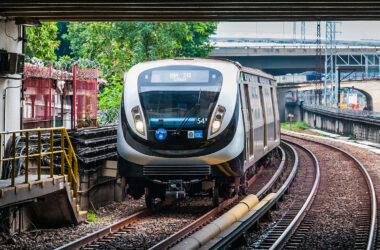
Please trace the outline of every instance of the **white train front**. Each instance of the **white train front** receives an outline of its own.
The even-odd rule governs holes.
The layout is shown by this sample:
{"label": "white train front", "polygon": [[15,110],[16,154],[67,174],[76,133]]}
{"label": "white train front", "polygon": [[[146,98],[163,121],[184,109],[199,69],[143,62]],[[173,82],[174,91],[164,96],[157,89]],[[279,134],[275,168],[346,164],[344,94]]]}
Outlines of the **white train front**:
{"label": "white train front", "polygon": [[227,60],[194,58],[192,59],[168,59],[142,63],[135,66],[126,74],[120,113],[117,148],[119,156],[118,165],[119,174],[127,181],[128,191],[134,198],[139,198],[145,193],[148,206],[152,205],[154,198],[164,199],[167,195],[181,196],[210,193],[214,198],[231,196],[246,186],[245,180],[255,172],[257,162],[266,154],[279,145],[279,119],[275,86],[273,77],[258,70],[248,68]]}

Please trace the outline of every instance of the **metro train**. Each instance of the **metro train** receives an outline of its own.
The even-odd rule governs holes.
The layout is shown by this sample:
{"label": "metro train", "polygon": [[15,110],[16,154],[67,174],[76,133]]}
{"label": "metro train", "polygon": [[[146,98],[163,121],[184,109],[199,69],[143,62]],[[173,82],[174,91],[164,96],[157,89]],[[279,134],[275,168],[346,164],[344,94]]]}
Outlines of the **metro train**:
{"label": "metro train", "polygon": [[210,195],[216,204],[222,198],[227,198],[247,189],[247,179],[254,174],[262,158],[280,144],[280,132],[279,115],[274,77],[256,69],[245,67],[238,63],[223,59],[197,58],[174,58],[141,63],[133,67],[124,76],[124,87],[117,136],[118,164],[118,173],[125,179],[127,193],[137,199],[145,195],[147,206],[152,208],[159,197],[162,201],[168,196],[180,197],[198,195]]}

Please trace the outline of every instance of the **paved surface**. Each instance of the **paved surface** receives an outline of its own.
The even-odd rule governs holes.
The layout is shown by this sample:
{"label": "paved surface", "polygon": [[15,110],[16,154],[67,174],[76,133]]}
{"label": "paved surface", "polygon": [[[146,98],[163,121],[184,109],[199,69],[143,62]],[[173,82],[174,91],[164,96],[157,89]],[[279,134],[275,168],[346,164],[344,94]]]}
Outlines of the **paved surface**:
{"label": "paved surface", "polygon": [[[11,179],[1,179],[0,182],[0,189],[2,189],[10,186],[11,184]],[[15,178],[15,184],[16,186],[21,184],[25,184],[25,176],[23,175]],[[29,175],[29,183],[34,182],[38,180],[36,175],[32,174],[34,175]],[[50,175],[41,175],[41,180],[47,179],[50,178]]]}

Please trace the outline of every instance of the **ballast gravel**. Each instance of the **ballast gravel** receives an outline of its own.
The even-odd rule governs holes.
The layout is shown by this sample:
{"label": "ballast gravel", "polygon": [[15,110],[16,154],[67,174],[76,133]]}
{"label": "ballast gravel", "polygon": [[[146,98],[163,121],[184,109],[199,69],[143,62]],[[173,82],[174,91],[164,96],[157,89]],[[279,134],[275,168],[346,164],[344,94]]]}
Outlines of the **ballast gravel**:
{"label": "ballast gravel", "polygon": [[101,207],[96,210],[97,221],[91,222],[87,221],[78,225],[74,225],[55,229],[39,229],[31,230],[27,232],[19,233],[12,235],[4,234],[0,234],[0,249],[52,249],[58,247],[109,225],[136,212],[145,208],[145,203],[144,198],[137,200],[130,199],[122,202],[113,202],[103,207]]}

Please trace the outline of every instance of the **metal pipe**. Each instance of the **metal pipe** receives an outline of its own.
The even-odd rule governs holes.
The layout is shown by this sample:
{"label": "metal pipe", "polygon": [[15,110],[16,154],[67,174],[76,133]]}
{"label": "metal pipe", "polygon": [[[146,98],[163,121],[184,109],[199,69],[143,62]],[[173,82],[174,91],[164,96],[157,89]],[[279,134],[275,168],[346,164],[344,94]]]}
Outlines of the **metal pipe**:
{"label": "metal pipe", "polygon": [[15,186],[15,178],[16,162],[16,158],[15,160],[16,154],[16,145],[15,147],[16,141],[16,133],[13,133],[12,142],[12,161],[11,178],[11,185],[12,187]]}
{"label": "metal pipe", "polygon": [[38,145],[37,154],[38,152],[37,164],[38,170],[37,168],[38,176],[38,180],[42,179],[41,178],[41,131],[38,131]]}
{"label": "metal pipe", "polygon": [[61,156],[61,174],[63,175],[65,174],[65,170],[64,155],[64,149],[65,151],[64,144],[65,146],[64,139],[64,133],[62,129],[61,131],[61,151],[62,149]]}
{"label": "metal pipe", "polygon": [[28,179],[29,165],[29,132],[27,132],[25,133],[26,139],[25,144],[26,144],[25,148],[26,147],[25,151],[26,149],[26,153],[25,170],[25,183],[28,183]]}
{"label": "metal pipe", "polygon": [[50,176],[52,179],[54,172],[54,165],[53,144],[54,143],[53,139],[53,135],[54,135],[53,131],[50,131]]}

